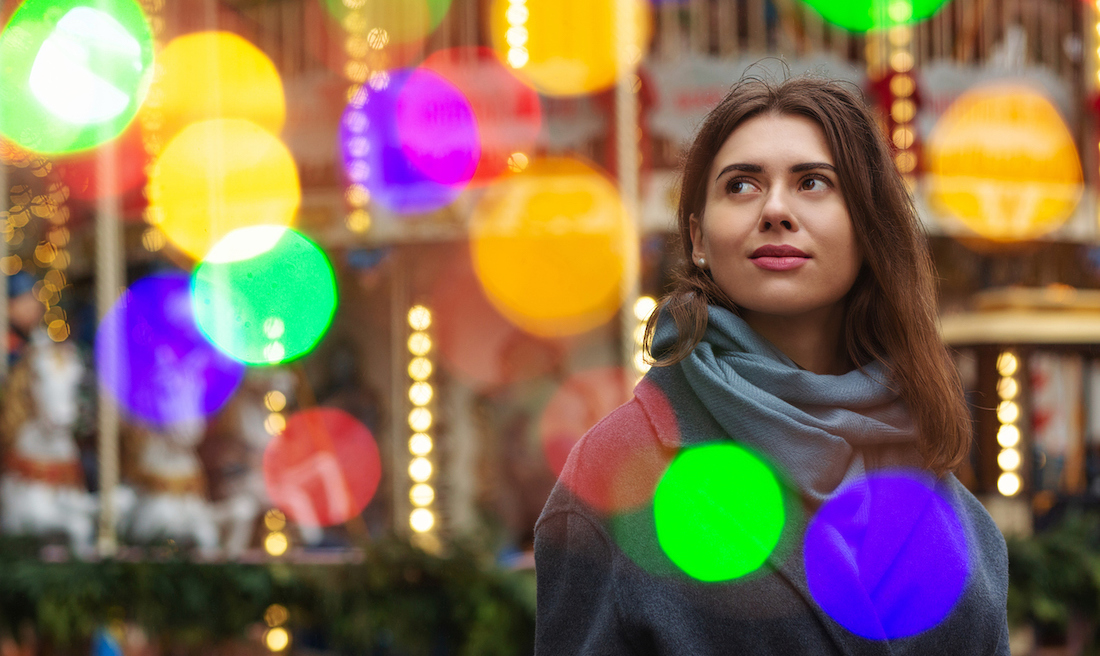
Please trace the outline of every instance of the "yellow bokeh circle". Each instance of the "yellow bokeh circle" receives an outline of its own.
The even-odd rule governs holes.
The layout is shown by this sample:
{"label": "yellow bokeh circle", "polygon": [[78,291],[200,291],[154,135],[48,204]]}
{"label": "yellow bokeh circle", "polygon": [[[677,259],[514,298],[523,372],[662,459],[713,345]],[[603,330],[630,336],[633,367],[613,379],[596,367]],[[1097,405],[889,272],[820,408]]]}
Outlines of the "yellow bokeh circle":
{"label": "yellow bokeh circle", "polygon": [[637,275],[636,232],[615,188],[604,176],[583,162],[566,158],[551,158],[532,162],[523,172],[509,174],[490,187],[474,209],[470,229],[472,256],[476,274],[491,303],[511,322],[528,332],[545,338],[583,333],[610,320],[623,299],[623,287]]}
{"label": "yellow bokeh circle", "polygon": [[239,118],[249,120],[276,134],[282,130],[286,115],[286,105],[283,86],[277,69],[267,56],[247,40],[233,33],[214,31],[189,34],[175,38],[158,54],[154,77],[149,97],[144,109],[147,127],[151,125],[165,142],[191,123],[218,118]]}
{"label": "yellow bokeh circle", "polygon": [[295,163],[287,147],[268,131],[252,122],[240,119],[217,119],[191,124],[170,141],[154,165],[147,190],[150,207],[149,215],[173,244],[193,258],[200,260],[219,239],[235,229],[259,225],[289,225],[295,216],[301,199],[300,183]]}
{"label": "yellow bokeh circle", "polygon": [[1082,169],[1073,136],[1058,111],[1047,98],[1032,88],[1013,84],[997,84],[972,90],[959,97],[937,122],[926,144],[928,201],[936,210],[956,217],[977,234],[988,239],[1005,242],[1032,239],[1050,232],[1064,223],[1077,207],[1082,194]]}
{"label": "yellow bokeh circle", "polygon": [[[606,89],[615,83],[620,69],[620,61],[625,61],[630,71],[635,69],[647,47],[652,31],[650,7],[646,0],[625,0],[627,9],[634,17],[622,39],[616,34],[617,20],[616,5],[624,0],[492,0],[490,10],[490,32],[493,48],[505,65],[524,76],[543,94],[553,96],[579,95]],[[620,39],[624,46],[620,52]]]}

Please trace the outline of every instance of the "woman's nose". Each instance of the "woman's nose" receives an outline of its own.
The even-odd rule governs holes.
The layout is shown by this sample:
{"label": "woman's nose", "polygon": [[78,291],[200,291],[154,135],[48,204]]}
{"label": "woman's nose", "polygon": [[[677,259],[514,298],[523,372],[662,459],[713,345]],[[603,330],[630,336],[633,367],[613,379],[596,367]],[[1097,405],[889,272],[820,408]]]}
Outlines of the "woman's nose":
{"label": "woman's nose", "polygon": [[792,231],[797,230],[798,224],[791,207],[790,199],[786,190],[778,187],[772,189],[768,194],[761,210],[760,223],[760,230],[764,231],[779,227]]}

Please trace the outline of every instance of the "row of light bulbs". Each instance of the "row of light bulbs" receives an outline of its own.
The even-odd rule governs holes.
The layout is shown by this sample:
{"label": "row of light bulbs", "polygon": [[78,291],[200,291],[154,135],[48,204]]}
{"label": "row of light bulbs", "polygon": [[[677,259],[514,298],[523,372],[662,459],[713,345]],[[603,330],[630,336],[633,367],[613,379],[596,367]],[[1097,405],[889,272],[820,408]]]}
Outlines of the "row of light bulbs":
{"label": "row of light bulbs", "polygon": [[1021,435],[1017,423],[1020,418],[1020,408],[1016,399],[1020,389],[1016,376],[1019,369],[1018,357],[1011,351],[1003,351],[999,356],[996,365],[1000,377],[997,384],[997,392],[1000,400],[997,409],[997,417],[1000,424],[997,435],[998,444],[1002,447],[996,459],[1001,472],[997,481],[998,491],[1005,496],[1014,496],[1022,489],[1022,480],[1018,471],[1022,463],[1022,459],[1019,449]]}
{"label": "row of light bulbs", "polygon": [[[263,543],[265,551],[270,555],[276,557],[282,556],[289,548],[289,539],[285,531],[286,523],[286,516],[279,509],[271,509],[265,514],[264,524],[268,531]],[[286,428],[286,419],[284,413],[287,403],[286,395],[281,390],[269,390],[264,397],[264,406],[269,412],[264,422],[264,430],[273,436],[281,434]]]}
{"label": "row of light bulbs", "polygon": [[424,305],[414,305],[409,311],[407,317],[410,332],[407,342],[410,358],[408,369],[410,381],[408,397],[412,406],[408,418],[408,423],[412,433],[409,442],[409,450],[412,457],[408,467],[408,472],[411,483],[409,498],[414,507],[409,516],[409,524],[413,531],[426,539],[436,524],[436,517],[431,508],[435,498],[435,490],[429,482],[433,472],[433,464],[429,457],[433,448],[433,441],[430,433],[433,417],[429,406],[434,396],[434,391],[430,381],[434,367],[431,359],[432,341],[428,331],[432,322],[432,312]]}
{"label": "row of light bulbs", "polygon": [[527,49],[529,34],[526,26],[530,13],[526,5],[526,0],[509,0],[506,12],[506,19],[509,26],[506,35],[506,41],[509,47],[507,58],[509,65],[516,70],[522,68],[529,62],[529,53]]}
{"label": "row of light bulbs", "polygon": [[910,188],[915,184],[914,172],[917,166],[915,127],[916,105],[913,98],[916,88],[915,81],[911,74],[914,63],[912,52],[912,29],[907,25],[900,25],[890,29],[888,36],[891,48],[889,63],[894,74],[891,78],[890,89],[893,99],[890,109],[890,114],[895,126],[890,138],[897,149],[895,156],[895,164]]}

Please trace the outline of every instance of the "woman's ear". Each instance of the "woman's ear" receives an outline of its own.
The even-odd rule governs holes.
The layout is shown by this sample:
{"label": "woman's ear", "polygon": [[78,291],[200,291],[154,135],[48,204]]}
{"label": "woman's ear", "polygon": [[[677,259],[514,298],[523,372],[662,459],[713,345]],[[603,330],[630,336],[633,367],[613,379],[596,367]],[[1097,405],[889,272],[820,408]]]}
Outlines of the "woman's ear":
{"label": "woman's ear", "polygon": [[702,231],[701,221],[692,213],[689,218],[689,227],[692,245],[692,260],[698,263],[699,260],[706,257],[706,246]]}

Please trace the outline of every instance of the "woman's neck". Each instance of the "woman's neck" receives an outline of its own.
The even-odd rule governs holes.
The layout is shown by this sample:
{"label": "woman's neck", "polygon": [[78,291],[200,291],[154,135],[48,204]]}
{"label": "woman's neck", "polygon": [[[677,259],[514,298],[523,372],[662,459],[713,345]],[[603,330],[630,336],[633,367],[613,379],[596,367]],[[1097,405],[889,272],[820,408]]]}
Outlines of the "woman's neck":
{"label": "woman's neck", "polygon": [[843,346],[841,335],[843,324],[843,305],[837,305],[794,316],[757,313],[742,309],[741,316],[752,329],[766,339],[803,369],[819,374],[842,375],[853,368]]}

